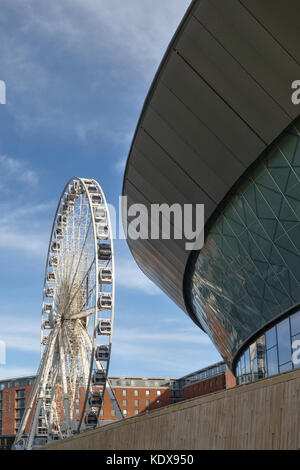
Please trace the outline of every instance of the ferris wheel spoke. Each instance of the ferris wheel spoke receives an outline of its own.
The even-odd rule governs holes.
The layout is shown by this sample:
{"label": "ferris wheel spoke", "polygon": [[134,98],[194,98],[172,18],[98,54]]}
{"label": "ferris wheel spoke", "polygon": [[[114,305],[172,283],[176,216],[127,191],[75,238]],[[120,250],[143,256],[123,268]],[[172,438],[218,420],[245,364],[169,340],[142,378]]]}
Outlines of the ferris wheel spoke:
{"label": "ferris wheel spoke", "polygon": [[68,310],[68,309],[72,303],[73,300],[80,290],[89,273],[92,269],[94,265],[95,261],[95,257],[85,274],[80,283],[72,295],[72,296],[67,305],[66,310]]}
{"label": "ferris wheel spoke", "polygon": [[[73,283],[76,278],[78,270],[79,270],[81,261],[84,254],[84,251],[86,247],[87,242],[91,243],[93,240],[92,221],[92,219],[91,219],[87,228],[86,234],[82,245],[79,253],[78,260],[76,264],[76,268],[72,279],[69,278],[68,280],[70,284],[70,288],[72,288]],[[72,272],[69,272],[70,277],[71,276]]]}

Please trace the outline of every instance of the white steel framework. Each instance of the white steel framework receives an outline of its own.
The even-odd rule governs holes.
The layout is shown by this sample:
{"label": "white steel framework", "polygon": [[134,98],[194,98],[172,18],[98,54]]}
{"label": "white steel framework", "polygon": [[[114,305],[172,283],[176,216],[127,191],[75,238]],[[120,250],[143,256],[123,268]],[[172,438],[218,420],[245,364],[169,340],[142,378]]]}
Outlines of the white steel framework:
{"label": "white steel framework", "polygon": [[94,179],[72,178],[65,187],[59,201],[52,228],[49,245],[45,272],[42,311],[41,332],[41,360],[37,375],[14,444],[15,449],[29,449],[99,425],[99,417],[106,389],[119,420],[123,416],[108,379],[108,373],[111,350],[114,314],[114,256],[111,225],[108,208],[104,194],[100,186]]}

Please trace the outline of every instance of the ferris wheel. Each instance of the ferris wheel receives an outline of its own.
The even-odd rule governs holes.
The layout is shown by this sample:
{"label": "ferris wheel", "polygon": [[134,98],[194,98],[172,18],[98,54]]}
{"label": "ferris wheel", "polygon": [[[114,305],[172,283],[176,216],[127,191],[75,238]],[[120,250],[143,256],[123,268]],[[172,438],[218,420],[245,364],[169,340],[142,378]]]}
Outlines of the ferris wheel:
{"label": "ferris wheel", "polygon": [[31,449],[39,444],[45,444],[57,439],[61,439],[98,425],[100,412],[106,390],[117,417],[123,419],[122,413],[109,382],[108,373],[111,351],[114,314],[114,256],[111,225],[108,208],[104,194],[99,184],[94,179],[72,178],[65,187],[59,201],[52,228],[49,245],[45,272],[42,311],[41,334],[41,360],[37,375],[14,444],[14,448]]}

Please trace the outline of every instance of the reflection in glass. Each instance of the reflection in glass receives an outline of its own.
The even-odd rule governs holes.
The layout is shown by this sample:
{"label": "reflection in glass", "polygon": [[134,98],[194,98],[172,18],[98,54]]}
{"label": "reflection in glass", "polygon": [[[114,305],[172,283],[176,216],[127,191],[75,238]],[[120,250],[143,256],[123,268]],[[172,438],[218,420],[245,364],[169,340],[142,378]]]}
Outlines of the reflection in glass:
{"label": "reflection in glass", "polygon": [[265,335],[263,335],[258,338],[256,342],[257,346],[257,355],[258,361],[257,359],[258,365],[258,378],[264,378],[266,373],[266,369],[265,354],[266,354],[265,347]]}
{"label": "reflection in glass", "polygon": [[267,366],[268,376],[272,376],[273,375],[278,374],[278,361],[277,350],[276,346],[267,351]]}
{"label": "reflection in glass", "polygon": [[292,339],[292,351],[293,355],[292,356],[292,360],[294,368],[299,368],[300,366],[300,332],[299,334],[294,336]]}
{"label": "reflection in glass", "polygon": [[266,348],[268,349],[272,347],[277,343],[276,334],[276,328],[274,327],[272,328],[266,332]]}
{"label": "reflection in glass", "polygon": [[[244,383],[291,370],[300,368],[300,332],[294,336],[292,332],[296,331],[299,319],[299,311],[294,313],[268,330],[262,335],[246,349],[237,364],[236,371],[237,383]],[[248,365],[248,357],[250,360],[250,371]],[[247,363],[247,374],[245,365]],[[290,324],[293,327],[290,329]]]}
{"label": "reflection in glass", "polygon": [[293,366],[292,368],[292,361],[289,361],[288,363],[281,365],[279,369],[280,371],[280,373],[286,372],[292,370]]}
{"label": "reflection in glass", "polygon": [[296,334],[300,333],[300,311],[299,311],[292,316],[291,317],[291,332],[292,336],[296,335]]}
{"label": "reflection in glass", "polygon": [[289,318],[287,318],[281,322],[277,325],[278,346],[279,360],[279,365],[284,364],[290,360],[291,360],[291,340],[290,333]]}

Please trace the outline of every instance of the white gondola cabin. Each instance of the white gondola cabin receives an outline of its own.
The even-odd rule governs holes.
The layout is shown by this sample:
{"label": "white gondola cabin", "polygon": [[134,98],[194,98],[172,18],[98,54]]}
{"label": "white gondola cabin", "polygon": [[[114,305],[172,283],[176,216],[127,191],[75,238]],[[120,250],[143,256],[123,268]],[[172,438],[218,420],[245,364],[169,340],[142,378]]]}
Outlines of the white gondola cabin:
{"label": "white gondola cabin", "polygon": [[111,321],[110,319],[100,319],[98,324],[97,331],[99,335],[110,335],[112,330],[112,326]]}
{"label": "white gondola cabin", "polygon": [[112,297],[110,293],[101,293],[99,298],[98,299],[98,308],[99,310],[110,309],[112,308]]}
{"label": "white gondola cabin", "polygon": [[96,224],[96,235],[98,239],[103,240],[107,240],[109,235],[109,229],[108,224],[102,222]]}
{"label": "white gondola cabin", "polygon": [[58,260],[57,256],[50,256],[49,261],[49,266],[52,267],[57,267],[58,265]]}
{"label": "white gondola cabin", "polygon": [[94,207],[94,215],[95,221],[96,223],[105,221],[106,217],[106,211],[104,207]]}
{"label": "white gondola cabin", "polygon": [[67,225],[67,216],[65,215],[59,214],[57,218],[57,225],[59,226],[63,226]]}
{"label": "white gondola cabin", "polygon": [[100,393],[99,392],[95,392],[91,394],[88,399],[88,403],[90,407],[101,407],[102,405],[102,397]]}
{"label": "white gondola cabin", "polygon": [[50,298],[50,297],[54,297],[54,288],[50,287],[46,288],[46,296]]}
{"label": "white gondola cabin", "polygon": [[69,209],[70,209],[68,204],[66,203],[68,202],[64,202],[61,207],[61,211],[62,215],[67,215],[69,211]]}
{"label": "white gondola cabin", "polygon": [[58,252],[60,249],[60,242],[56,241],[55,240],[52,244],[51,248],[52,252]]}
{"label": "white gondola cabin", "polygon": [[106,375],[105,371],[101,370],[95,370],[92,376],[92,382],[94,385],[103,386],[105,385],[106,381]]}
{"label": "white gondola cabin", "polygon": [[55,272],[48,272],[47,277],[47,281],[50,282],[55,282],[56,278],[56,276]]}
{"label": "white gondola cabin", "polygon": [[62,239],[63,237],[63,229],[61,227],[57,227],[59,228],[56,228],[55,233],[55,238],[58,239]]}
{"label": "white gondola cabin", "polygon": [[51,313],[53,308],[51,303],[45,303],[44,306],[43,311],[48,314]]}
{"label": "white gondola cabin", "polygon": [[109,360],[109,356],[110,350],[109,345],[98,345],[95,352],[95,359],[98,361],[107,361]]}
{"label": "white gondola cabin", "polygon": [[90,194],[94,194],[98,193],[98,190],[96,185],[92,183],[88,184],[87,185],[87,189]]}
{"label": "white gondola cabin", "polygon": [[70,206],[74,206],[76,198],[77,198],[77,194],[72,193],[68,194],[70,193],[66,194],[65,198],[65,202]]}
{"label": "white gondola cabin", "polygon": [[99,275],[99,283],[102,284],[111,284],[112,282],[112,270],[109,268],[100,268]]}
{"label": "white gondola cabin", "polygon": [[49,320],[44,320],[44,321],[43,325],[44,329],[51,329],[51,326]]}
{"label": "white gondola cabin", "polygon": [[100,194],[92,194],[91,196],[92,204],[93,206],[98,205],[100,205],[102,202],[102,198]]}
{"label": "white gondola cabin", "polygon": [[85,417],[85,425],[88,426],[96,426],[97,424],[97,415],[95,413],[91,412],[89,412]]}
{"label": "white gondola cabin", "polygon": [[110,260],[112,254],[111,245],[107,243],[99,243],[98,246],[98,259],[101,260]]}

